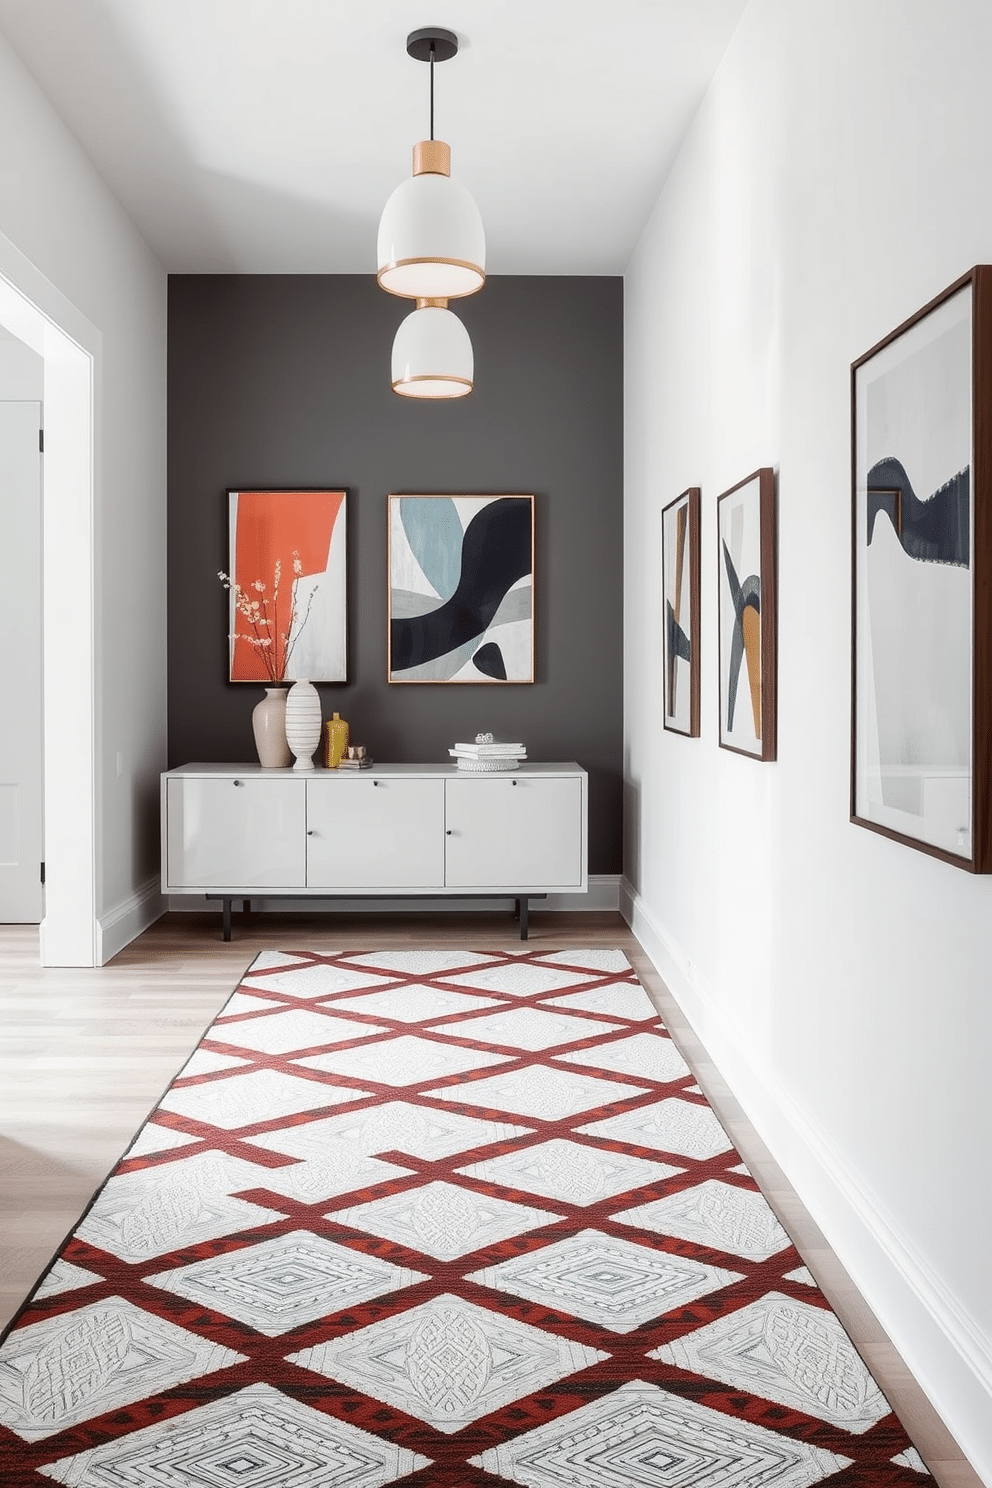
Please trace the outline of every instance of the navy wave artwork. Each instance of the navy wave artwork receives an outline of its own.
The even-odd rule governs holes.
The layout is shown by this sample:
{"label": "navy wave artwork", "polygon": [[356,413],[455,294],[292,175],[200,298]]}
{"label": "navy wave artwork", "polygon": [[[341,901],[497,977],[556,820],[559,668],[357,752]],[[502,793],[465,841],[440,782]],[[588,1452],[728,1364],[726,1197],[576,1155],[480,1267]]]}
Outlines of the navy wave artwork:
{"label": "navy wave artwork", "polygon": [[689,638],[677,619],[671,600],[666,600],[667,648],[668,657],[667,678],[668,711],[670,716],[675,714],[675,700],[676,690],[675,686],[677,662],[681,659],[687,662],[691,662],[691,647]]}
{"label": "navy wave artwork", "polygon": [[727,730],[733,731],[740,672],[745,652],[743,619],[745,608],[751,608],[760,615],[761,585],[758,575],[750,575],[741,582],[738,576],[725,541],[723,542],[723,554],[729,587],[735,614],[728,675],[727,714]]}
{"label": "navy wave artwork", "polygon": [[[510,588],[531,571],[531,513],[529,501],[505,497],[485,505],[472,519],[464,531],[461,553],[461,567],[456,590],[445,603],[429,613],[391,620],[391,652],[394,670],[400,671],[429,663],[485,633]],[[506,676],[500,649],[491,643],[481,650],[476,660],[479,669],[495,679]]]}
{"label": "navy wave artwork", "polygon": [[970,559],[970,467],[965,467],[924,501],[917,497],[902,463],[894,457],[886,457],[872,466],[867,477],[867,544],[872,542],[877,517],[882,514],[888,518],[905,553],[915,561],[947,564],[968,568]]}

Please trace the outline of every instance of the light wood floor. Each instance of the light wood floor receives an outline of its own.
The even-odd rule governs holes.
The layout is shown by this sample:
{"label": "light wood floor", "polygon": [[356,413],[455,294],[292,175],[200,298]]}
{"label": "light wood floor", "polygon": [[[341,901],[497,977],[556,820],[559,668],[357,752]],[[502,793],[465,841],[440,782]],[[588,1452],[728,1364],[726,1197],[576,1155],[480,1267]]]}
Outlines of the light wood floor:
{"label": "light wood floor", "polygon": [[[484,949],[519,949],[515,928],[506,914],[258,915],[245,925],[235,916],[235,937],[229,945],[220,941],[218,917],[202,914],[168,915],[101,970],[42,970],[37,963],[37,932],[32,927],[0,926],[0,1324],[8,1321],[197,1042],[259,950],[282,946],[341,952],[391,946],[438,944]],[[983,1488],[979,1480],[754,1132],[633,935],[617,914],[537,914],[532,915],[529,949],[616,945],[625,951],[736,1145],[920,1450],[940,1488]]]}

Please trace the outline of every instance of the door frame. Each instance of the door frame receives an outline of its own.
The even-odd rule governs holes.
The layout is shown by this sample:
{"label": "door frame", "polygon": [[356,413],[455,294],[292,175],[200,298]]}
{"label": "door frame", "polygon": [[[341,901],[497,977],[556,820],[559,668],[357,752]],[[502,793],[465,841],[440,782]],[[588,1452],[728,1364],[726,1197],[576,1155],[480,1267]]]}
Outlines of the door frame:
{"label": "door frame", "polygon": [[0,233],[0,324],[43,357],[45,445],[43,467],[43,787],[46,878],[44,916],[40,928],[40,959],[43,966],[87,967],[97,965],[97,888],[101,858],[97,794],[99,650],[95,596],[97,455],[97,407],[103,336],[5,236]]}

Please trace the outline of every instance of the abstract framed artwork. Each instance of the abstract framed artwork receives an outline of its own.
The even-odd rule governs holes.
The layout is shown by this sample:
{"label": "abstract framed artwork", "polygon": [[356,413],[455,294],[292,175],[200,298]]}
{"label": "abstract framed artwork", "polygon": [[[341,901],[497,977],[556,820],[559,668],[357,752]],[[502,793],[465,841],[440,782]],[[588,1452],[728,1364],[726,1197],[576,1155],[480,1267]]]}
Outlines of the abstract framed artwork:
{"label": "abstract framed artwork", "polygon": [[992,538],[989,512],[992,451],[992,267],[978,265],[852,364],[852,662],[851,821],[973,872],[992,872],[990,773],[992,758]]}
{"label": "abstract framed artwork", "polygon": [[774,471],[763,467],[721,495],[717,500],[719,671],[720,703],[719,746],[764,761],[776,760],[777,708],[776,522]]}
{"label": "abstract framed artwork", "polygon": [[533,683],[535,675],[534,580],[534,495],[454,495],[390,494],[388,502],[388,681],[398,683],[465,683],[498,684]]}
{"label": "abstract framed artwork", "polygon": [[663,723],[665,729],[695,738],[700,732],[699,639],[700,545],[700,489],[693,486],[662,509],[662,577],[664,696]]}
{"label": "abstract framed artwork", "polygon": [[347,679],[346,492],[340,489],[228,490],[230,569],[229,681],[264,683],[305,679],[314,682],[343,682]]}

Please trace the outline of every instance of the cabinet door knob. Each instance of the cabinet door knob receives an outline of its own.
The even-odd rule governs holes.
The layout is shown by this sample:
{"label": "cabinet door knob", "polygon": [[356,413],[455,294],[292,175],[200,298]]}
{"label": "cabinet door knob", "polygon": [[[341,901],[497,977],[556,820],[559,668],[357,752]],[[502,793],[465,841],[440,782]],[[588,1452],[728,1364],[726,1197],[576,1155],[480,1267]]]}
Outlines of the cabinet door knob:
{"label": "cabinet door knob", "polygon": [[315,829],[308,829],[306,834],[309,838],[315,835]]}
{"label": "cabinet door knob", "polygon": [[515,779],[511,781],[511,785],[515,787],[516,787],[518,783],[519,782]]}
{"label": "cabinet door knob", "polygon": [[453,829],[446,829],[446,831],[445,835],[449,836],[453,835]]}
{"label": "cabinet door knob", "polygon": [[378,780],[373,780],[372,783],[373,787],[378,787],[380,783]]}
{"label": "cabinet door knob", "polygon": [[242,786],[243,782],[236,778],[233,782],[233,787],[238,787]]}

